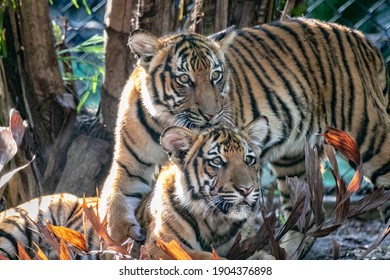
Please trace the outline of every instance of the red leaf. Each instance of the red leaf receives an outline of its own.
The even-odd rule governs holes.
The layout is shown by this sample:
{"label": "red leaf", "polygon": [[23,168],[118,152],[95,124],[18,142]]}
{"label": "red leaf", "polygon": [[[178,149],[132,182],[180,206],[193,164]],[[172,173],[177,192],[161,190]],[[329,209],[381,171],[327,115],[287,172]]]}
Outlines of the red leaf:
{"label": "red leaf", "polygon": [[320,134],[325,138],[325,142],[331,145],[338,151],[342,154],[349,160],[353,162],[357,167],[361,162],[361,158],[358,146],[355,140],[347,133],[341,130],[331,127],[327,127],[327,131],[323,134]]}
{"label": "red leaf", "polygon": [[14,139],[18,147],[21,145],[26,127],[27,127],[27,123],[21,118],[20,113],[16,110],[11,108],[10,113],[10,129],[12,133]]}
{"label": "red leaf", "polygon": [[28,254],[24,248],[19,242],[18,240],[17,244],[18,250],[18,259],[21,260],[31,260],[30,256]]}

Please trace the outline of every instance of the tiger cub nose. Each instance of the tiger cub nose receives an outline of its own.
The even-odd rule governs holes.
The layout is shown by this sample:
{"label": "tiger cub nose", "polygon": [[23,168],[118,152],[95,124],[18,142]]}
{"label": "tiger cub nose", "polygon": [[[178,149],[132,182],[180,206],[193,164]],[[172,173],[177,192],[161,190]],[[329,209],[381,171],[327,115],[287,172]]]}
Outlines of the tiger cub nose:
{"label": "tiger cub nose", "polygon": [[253,191],[254,187],[253,185],[249,187],[244,186],[240,185],[241,186],[235,186],[235,188],[239,193],[241,196],[246,197]]}

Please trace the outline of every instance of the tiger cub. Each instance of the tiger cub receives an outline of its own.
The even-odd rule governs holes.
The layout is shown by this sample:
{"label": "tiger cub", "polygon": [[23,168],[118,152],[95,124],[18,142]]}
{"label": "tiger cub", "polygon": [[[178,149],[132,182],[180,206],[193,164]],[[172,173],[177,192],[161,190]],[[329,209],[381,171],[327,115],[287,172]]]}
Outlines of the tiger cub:
{"label": "tiger cub", "polygon": [[[243,238],[254,236],[262,219],[259,208],[260,198],[260,188],[259,181],[261,169],[260,158],[262,139],[267,136],[268,122],[264,117],[252,122],[242,132],[236,129],[214,128],[198,134],[184,127],[176,127],[168,128],[161,137],[161,144],[163,148],[170,156],[172,164],[168,165],[161,171],[152,192],[142,203],[137,212],[137,217],[141,224],[146,236],[145,246],[148,253],[156,259],[170,259],[156,244],[156,240],[160,239],[167,242],[174,240],[183,245],[192,259],[211,259],[211,245],[215,249],[219,256],[225,257],[240,232]],[[262,250],[256,253],[256,259],[268,259],[273,257]]]}
{"label": "tiger cub", "polygon": [[[74,230],[83,233],[84,229],[82,199],[70,194],[62,193],[60,194],[48,195],[33,199],[16,207],[4,211],[0,213],[0,253],[9,259],[17,259],[19,254],[17,242],[28,252],[31,257],[34,257],[37,249],[33,243],[37,244],[49,259],[58,259],[56,252],[44,239],[40,237],[36,223],[44,225],[48,222],[53,225],[58,226],[63,226]],[[100,246],[99,236],[93,228],[91,224],[87,221],[86,226],[86,236],[87,246],[89,250],[99,250]],[[74,256],[77,259],[97,259],[99,255],[83,255],[79,254]],[[96,207],[98,198],[91,197],[86,199],[87,205]]]}
{"label": "tiger cub", "polygon": [[138,66],[133,72],[122,94],[117,121],[114,160],[102,194],[102,201],[107,211],[108,228],[115,240],[124,241],[129,236],[139,240],[143,238],[134,210],[152,189],[153,174],[168,158],[159,144],[160,135],[168,126],[179,125],[194,129],[225,125],[241,128],[260,116],[268,117],[270,129],[263,141],[262,158],[270,163],[276,175],[283,204],[283,213],[288,216],[292,206],[285,178],[297,176],[305,180],[305,144],[322,146],[323,138],[318,136],[330,126],[346,131],[356,140],[361,152],[365,175],[378,187],[390,186],[390,96],[388,92],[388,78],[384,62],[378,50],[358,31],[336,24],[300,18],[269,23],[253,28],[231,30],[209,37],[196,34],[181,33],[158,39],[147,31],[135,30],[129,40],[130,49],[139,57]]}

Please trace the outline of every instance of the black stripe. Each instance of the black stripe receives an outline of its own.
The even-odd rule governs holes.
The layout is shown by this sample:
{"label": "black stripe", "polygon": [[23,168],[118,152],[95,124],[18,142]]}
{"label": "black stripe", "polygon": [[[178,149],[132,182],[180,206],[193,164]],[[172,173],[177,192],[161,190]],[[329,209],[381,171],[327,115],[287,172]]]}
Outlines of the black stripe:
{"label": "black stripe", "polygon": [[74,205],[68,216],[69,217],[65,220],[68,221],[76,214],[76,210],[78,213],[78,209],[81,209],[82,208],[78,200],[74,203]]}
{"label": "black stripe", "polygon": [[[375,186],[377,182],[377,179],[381,176],[386,174],[390,172],[390,160],[389,160],[381,167],[372,174],[371,179],[372,182]],[[389,184],[390,186],[390,183]]]}
{"label": "black stripe", "polygon": [[126,140],[127,139],[125,138],[129,139],[133,144],[134,142],[129,134],[128,130],[127,129],[123,129],[124,132],[126,137],[127,138],[123,137],[123,142],[126,148],[130,153],[136,161],[137,161],[143,165],[149,167],[150,167],[154,164],[146,162],[140,159],[140,158],[130,145]]}
{"label": "black stripe", "polygon": [[[235,92],[231,90],[231,94],[232,96],[234,92],[237,93],[233,96],[238,97],[239,104],[239,108],[237,108],[233,111],[237,111],[237,109],[239,109],[240,119],[243,124],[247,123],[246,122],[246,120],[244,114],[242,96],[241,97],[243,90],[242,91],[241,79],[238,79],[238,78],[238,74],[230,61],[228,57],[226,57],[226,61],[228,65],[229,71],[231,71],[233,75],[230,77],[237,77],[236,79],[234,79],[230,78],[231,81],[234,81],[235,88]],[[236,116],[238,113],[239,112],[235,112]]]}
{"label": "black stripe", "polygon": [[[17,241],[12,234],[9,233],[1,229],[0,230],[0,237],[7,239],[13,246],[15,250],[17,256],[19,253],[18,248]],[[5,251],[6,250],[1,249],[0,250],[6,254],[9,259],[13,259],[12,255]]]}
{"label": "black stripe", "polygon": [[177,230],[173,227],[169,221],[170,220],[166,220],[165,223],[168,227],[180,241],[182,243],[186,246],[191,249],[193,249],[193,248],[190,243],[181,236]]}
{"label": "black stripe", "polygon": [[290,167],[296,165],[305,161],[305,157],[304,153],[297,155],[294,157],[288,158],[284,157],[277,161],[272,162],[272,165],[276,167]]}
{"label": "black stripe", "polygon": [[138,118],[141,124],[153,140],[158,144],[159,144],[160,138],[160,133],[159,133],[152,128],[148,123],[145,117],[145,114],[149,114],[144,110],[142,103],[140,99],[137,102],[137,112]]}
{"label": "black stripe", "polygon": [[[159,64],[154,70],[150,72],[151,79],[150,80],[152,84],[153,94],[153,103],[156,105],[161,105],[165,106],[161,101],[159,96],[159,92],[160,92],[157,88],[156,81],[159,80],[155,77],[157,72],[162,68],[162,64]],[[151,92],[147,93],[145,94],[151,94],[149,93]]]}
{"label": "black stripe", "polygon": [[117,164],[123,169],[125,170],[129,178],[133,178],[137,179],[143,183],[147,185],[149,185],[149,182],[145,179],[138,175],[133,174],[128,170],[127,166],[117,160],[116,159]]}
{"label": "black stripe", "polygon": [[[345,118],[344,116],[345,112],[348,112],[348,123],[352,125],[352,113],[354,109],[354,100],[355,90],[354,83],[352,79],[351,70],[347,58],[346,51],[340,31],[337,27],[334,27],[333,30],[336,36],[341,54],[342,60],[342,64],[347,75],[344,79],[344,75],[340,76],[344,84],[346,83],[345,79],[347,79],[349,84],[349,87],[347,91],[347,94],[349,94],[348,107],[344,105],[345,97],[347,96],[344,90],[343,89],[342,96],[342,107],[344,112],[342,113],[341,114],[342,120],[342,124],[341,128],[345,131]],[[350,43],[349,36],[346,36],[348,43]]]}
{"label": "black stripe", "polygon": [[32,247],[32,236],[33,234],[31,228],[33,227],[31,222],[30,221],[28,214],[24,209],[21,209],[17,207],[13,209],[15,209],[15,212],[19,213],[22,218],[23,218],[25,222],[24,226],[25,228],[24,232],[28,242],[27,245],[30,247]]}
{"label": "black stripe", "polygon": [[123,194],[127,197],[136,198],[141,200],[143,197],[143,195],[139,193],[125,194],[125,193]]}
{"label": "black stripe", "polygon": [[195,234],[196,240],[200,243],[202,247],[204,242],[202,237],[201,236],[199,228],[197,223],[195,219],[192,215],[188,210],[188,209],[184,207],[180,204],[178,199],[177,199],[175,194],[173,193],[174,189],[175,188],[173,188],[169,190],[169,196],[170,202],[173,208],[176,212],[184,221],[188,223],[188,224],[193,230]]}
{"label": "black stripe", "polygon": [[[248,79],[247,75],[244,75],[244,78],[247,89],[247,93],[250,99],[250,102],[253,119],[257,119],[260,115],[260,111],[259,113],[256,97],[255,99],[253,91],[250,81]],[[253,67],[240,52],[238,49],[233,46],[229,47],[235,52],[236,52],[237,56],[243,60],[247,67],[249,67],[253,72],[253,74],[255,70]],[[263,81],[257,76],[259,75],[255,75],[256,78],[261,85],[265,88],[267,88],[266,87]],[[245,73],[245,71],[241,64],[239,60],[237,60],[237,64],[240,70],[244,73]],[[237,94],[241,94],[243,93],[239,93]]]}
{"label": "black stripe", "polygon": [[53,210],[53,208],[57,210],[56,212],[56,216],[61,227],[62,226],[64,225],[61,223],[64,210],[63,212],[63,207],[64,209],[63,200],[63,196],[61,195],[58,201],[57,207],[54,207],[57,205],[52,205],[50,202],[49,207],[52,212]]}
{"label": "black stripe", "polygon": [[44,219],[44,212],[42,208],[41,207],[42,202],[43,198],[42,196],[38,198],[38,210],[37,221],[35,221],[41,224],[43,224],[45,222]]}

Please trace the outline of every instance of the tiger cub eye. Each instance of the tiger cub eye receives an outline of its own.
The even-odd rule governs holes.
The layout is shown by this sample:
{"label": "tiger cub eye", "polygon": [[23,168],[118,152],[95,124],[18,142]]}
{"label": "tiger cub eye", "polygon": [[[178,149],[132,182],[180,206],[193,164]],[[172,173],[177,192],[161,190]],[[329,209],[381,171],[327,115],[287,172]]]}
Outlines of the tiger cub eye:
{"label": "tiger cub eye", "polygon": [[217,82],[222,78],[222,72],[220,71],[214,71],[213,73],[212,71],[211,77],[212,81]]}
{"label": "tiger cub eye", "polygon": [[213,166],[218,168],[222,166],[224,162],[223,161],[221,157],[218,156],[214,158],[209,160],[210,164]]}
{"label": "tiger cub eye", "polygon": [[182,74],[178,76],[177,79],[179,83],[184,84],[189,84],[190,80],[191,82],[189,75],[187,74]]}

